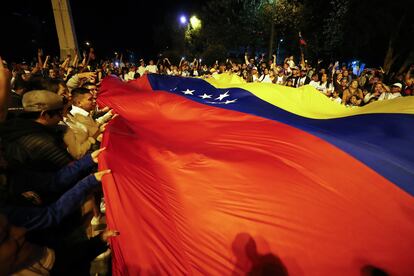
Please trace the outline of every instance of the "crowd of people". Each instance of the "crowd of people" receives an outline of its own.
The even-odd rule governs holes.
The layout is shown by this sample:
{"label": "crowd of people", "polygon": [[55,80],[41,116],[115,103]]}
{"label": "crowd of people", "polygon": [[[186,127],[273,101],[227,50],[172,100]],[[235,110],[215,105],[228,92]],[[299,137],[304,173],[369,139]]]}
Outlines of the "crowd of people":
{"label": "crowd of people", "polygon": [[246,53],[243,62],[238,62],[228,59],[224,62],[216,61],[211,67],[201,63],[202,59],[195,59],[189,62],[182,58],[178,65],[173,65],[168,58],[160,58],[155,65],[152,59],[147,66],[142,58],[137,65],[119,62],[111,63],[107,61],[105,65],[106,71],[117,75],[125,81],[129,81],[147,73],[156,73],[175,76],[208,78],[215,74],[228,73],[234,74],[242,78],[247,82],[256,82],[277,84],[296,88],[305,85],[312,86],[335,102],[348,106],[362,106],[372,102],[393,99],[398,97],[414,95],[414,66],[410,67],[405,73],[395,74],[390,78],[386,78],[382,69],[365,69],[355,72],[354,68],[348,68],[345,63],[340,66],[338,62],[330,64],[327,68],[322,68],[319,61],[313,66],[302,60],[300,64],[296,64],[293,56],[287,57],[282,64],[276,64],[276,55],[270,60],[266,62],[263,55],[259,58],[249,58]]}
{"label": "crowd of people", "polygon": [[168,58],[160,57],[157,61],[149,60],[147,65],[142,58],[138,64],[124,62],[121,58],[100,61],[96,60],[93,48],[80,59],[77,55],[73,58],[69,56],[62,62],[43,55],[39,49],[36,64],[28,64],[24,62],[8,63],[0,59],[0,264],[0,275],[88,275],[91,260],[108,249],[107,240],[119,234],[116,230],[96,227],[104,225],[104,204],[100,182],[105,175],[110,174],[110,170],[97,171],[98,158],[106,149],[99,147],[107,122],[117,115],[107,108],[100,110],[95,104],[101,81],[106,75],[115,75],[125,81],[133,80],[147,74],[163,74],[175,76],[208,78],[215,74],[229,73],[239,76],[248,82],[270,83],[292,87],[311,86],[336,102],[349,106],[361,106],[376,101],[389,100],[399,97],[414,95],[414,66],[402,74],[396,74],[388,84],[384,83],[384,75],[381,70],[367,69],[357,74],[345,65],[332,64],[327,68],[321,68],[321,61],[313,66],[303,61],[297,64],[292,56],[285,59],[283,64],[276,64],[276,57],[266,62],[263,58],[251,58],[247,55],[240,61],[227,59],[224,63],[217,61],[211,65],[203,64],[201,59],[195,59],[190,62],[182,58],[178,65],[172,64]]}
{"label": "crowd of people", "polygon": [[31,67],[23,63],[8,68],[8,64],[0,59],[0,207],[0,275],[90,275],[91,262],[99,256],[109,255],[108,239],[117,236],[120,232],[106,228],[104,212],[105,208],[102,189],[100,183],[103,177],[111,173],[110,170],[97,170],[99,156],[104,154],[105,148],[99,148],[102,134],[107,124],[114,116],[109,108],[98,110],[95,103],[97,89],[94,72],[80,72],[65,81],[59,71],[55,73],[53,64],[46,65],[48,57],[40,66]]}

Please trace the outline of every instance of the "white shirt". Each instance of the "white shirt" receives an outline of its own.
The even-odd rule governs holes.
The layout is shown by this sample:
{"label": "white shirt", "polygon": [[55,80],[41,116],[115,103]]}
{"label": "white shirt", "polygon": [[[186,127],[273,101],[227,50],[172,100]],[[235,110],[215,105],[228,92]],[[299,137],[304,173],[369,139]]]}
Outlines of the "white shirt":
{"label": "white shirt", "polygon": [[270,79],[270,75],[266,74],[268,75],[263,75],[260,77],[260,81],[264,83],[272,83],[272,80]]}
{"label": "white shirt", "polygon": [[303,76],[305,77],[301,77],[299,78],[297,87],[303,86],[305,83],[307,76]]}
{"label": "white shirt", "polygon": [[138,73],[141,75],[139,76],[143,76],[146,70],[146,67],[142,66],[139,66],[137,70],[137,74]]}
{"label": "white shirt", "polygon": [[317,81],[311,80],[309,84],[311,86],[317,89],[318,89],[319,85],[319,81]]}
{"label": "white shirt", "polygon": [[318,82],[318,84],[316,88],[318,90],[324,94],[327,94],[327,90],[330,90],[331,92],[335,89],[333,89],[333,84],[331,83],[328,84],[327,82],[324,83]]}
{"label": "white shirt", "polygon": [[389,100],[397,98],[402,96],[399,92],[395,93],[391,93],[385,92],[387,93],[382,93],[378,99],[379,101],[384,100]]}
{"label": "white shirt", "polygon": [[145,69],[150,73],[157,73],[158,71],[158,69],[156,65],[147,65]]}
{"label": "white shirt", "polygon": [[72,109],[70,110],[70,114],[74,116],[77,114],[79,114],[84,116],[88,116],[91,114],[85,110],[79,107],[72,105]]}
{"label": "white shirt", "polygon": [[284,82],[284,77],[282,76],[277,76],[276,84],[283,84]]}
{"label": "white shirt", "polygon": [[[88,112],[81,108],[76,106],[72,105],[72,108],[69,113],[73,116],[74,116],[77,114],[87,117],[90,115],[89,112]],[[66,117],[62,120],[71,128],[77,128],[81,129],[85,132],[87,132],[87,127],[81,123],[77,121],[75,125],[70,124]]]}
{"label": "white shirt", "polygon": [[342,101],[343,100],[339,97],[336,98],[330,97],[331,100],[340,104]]}

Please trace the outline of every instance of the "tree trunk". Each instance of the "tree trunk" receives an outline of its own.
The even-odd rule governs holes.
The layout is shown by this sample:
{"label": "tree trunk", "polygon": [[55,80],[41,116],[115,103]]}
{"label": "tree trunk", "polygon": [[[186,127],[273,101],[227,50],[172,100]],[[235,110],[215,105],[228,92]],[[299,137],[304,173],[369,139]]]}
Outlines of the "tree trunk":
{"label": "tree trunk", "polygon": [[273,46],[275,34],[274,35],[275,31],[275,25],[273,19],[271,23],[271,28],[269,44],[269,48],[268,59],[271,60],[272,58],[273,50]]}
{"label": "tree trunk", "polygon": [[387,74],[388,75],[390,71],[392,66],[400,54],[394,55],[394,46],[395,42],[397,39],[403,24],[405,17],[405,13],[400,19],[396,28],[391,35],[389,42],[387,53],[386,53],[383,65],[383,69],[386,75]]}
{"label": "tree trunk", "polygon": [[414,50],[411,50],[408,56],[405,60],[403,64],[398,71],[399,75],[401,73],[404,73],[409,65],[414,63]]}

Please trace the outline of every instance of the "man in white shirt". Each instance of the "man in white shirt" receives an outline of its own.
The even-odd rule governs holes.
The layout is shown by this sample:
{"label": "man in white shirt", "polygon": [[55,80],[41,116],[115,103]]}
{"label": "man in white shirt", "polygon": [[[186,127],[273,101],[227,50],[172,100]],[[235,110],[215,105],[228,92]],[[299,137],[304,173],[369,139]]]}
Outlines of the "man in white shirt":
{"label": "man in white shirt", "polygon": [[145,74],[146,70],[146,68],[145,63],[143,59],[140,59],[140,65],[137,70],[137,74],[138,72],[140,76],[143,76]]}
{"label": "man in white shirt", "polygon": [[400,97],[402,97],[401,92],[402,88],[402,84],[400,83],[394,83],[391,88],[392,95],[392,99]]}
{"label": "man in white shirt", "polygon": [[311,78],[311,80],[309,84],[311,86],[317,89],[318,89],[319,85],[318,74],[316,73],[314,73]]}
{"label": "man in white shirt", "polygon": [[91,113],[95,109],[96,103],[93,95],[87,88],[77,88],[73,90],[72,108],[66,116],[64,120],[68,128],[64,136],[64,141],[67,146],[67,150],[75,159],[79,159],[86,154],[93,144],[100,140],[100,135],[104,128],[103,124],[113,116],[111,111],[96,120],[93,119]]}
{"label": "man in white shirt", "polygon": [[394,99],[402,96],[400,92],[401,92],[402,86],[402,84],[400,83],[394,83],[391,87],[391,92],[387,92],[385,91],[380,95],[378,99],[379,101],[386,100]]}
{"label": "man in white shirt", "polygon": [[297,87],[302,87],[300,86],[306,85],[310,83],[310,79],[307,75],[307,70],[303,68],[302,68],[300,72],[300,75],[297,83]]}
{"label": "man in white shirt", "polygon": [[146,71],[148,71],[148,73],[158,73],[158,69],[156,65],[154,65],[154,61],[152,60],[150,60],[149,63],[150,64],[146,66]]}

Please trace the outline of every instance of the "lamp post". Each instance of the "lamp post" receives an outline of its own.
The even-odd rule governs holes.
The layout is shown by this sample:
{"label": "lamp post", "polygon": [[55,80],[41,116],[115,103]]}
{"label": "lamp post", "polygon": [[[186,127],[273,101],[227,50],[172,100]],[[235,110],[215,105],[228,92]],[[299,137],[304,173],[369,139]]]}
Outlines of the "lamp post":
{"label": "lamp post", "polygon": [[282,37],[279,41],[277,49],[276,58],[276,65],[277,63],[278,58],[279,60],[279,55],[280,45],[283,41],[283,39]]}

